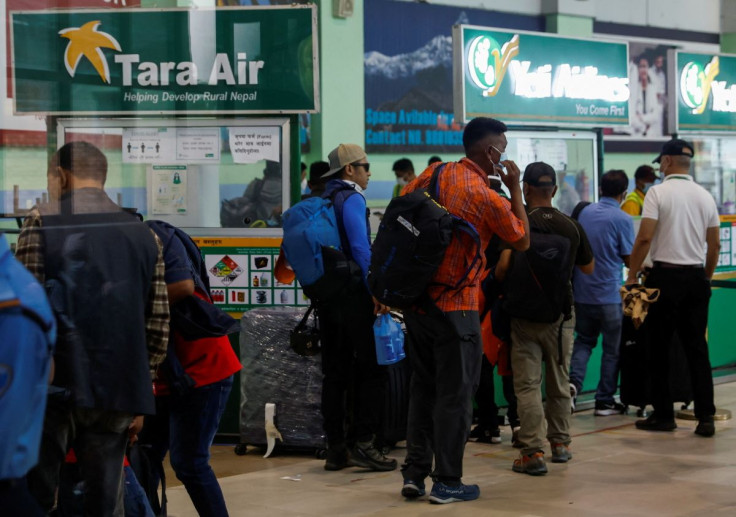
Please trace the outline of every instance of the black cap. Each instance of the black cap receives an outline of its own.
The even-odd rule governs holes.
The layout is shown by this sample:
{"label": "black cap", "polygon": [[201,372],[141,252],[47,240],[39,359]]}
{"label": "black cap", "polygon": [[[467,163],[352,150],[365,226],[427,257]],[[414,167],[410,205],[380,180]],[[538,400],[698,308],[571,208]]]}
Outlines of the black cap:
{"label": "black cap", "polygon": [[643,181],[649,179],[661,179],[656,173],[653,167],[646,165],[640,165],[636,170],[634,176],[636,180],[641,180]]}
{"label": "black cap", "polygon": [[663,144],[662,150],[653,163],[659,163],[664,155],[674,156],[678,156],[682,155],[692,157],[694,156],[694,150],[692,145],[687,141],[680,139],[673,139]]}
{"label": "black cap", "polygon": [[548,164],[544,162],[533,162],[526,167],[522,181],[527,183],[532,186],[539,187],[547,187],[556,185],[556,174],[554,169]]}

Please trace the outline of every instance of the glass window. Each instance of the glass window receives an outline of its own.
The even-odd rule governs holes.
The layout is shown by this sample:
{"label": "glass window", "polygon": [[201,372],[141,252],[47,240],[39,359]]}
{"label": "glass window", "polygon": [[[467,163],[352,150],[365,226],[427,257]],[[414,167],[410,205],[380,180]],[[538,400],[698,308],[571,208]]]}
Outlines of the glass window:
{"label": "glass window", "polygon": [[736,139],[732,138],[710,137],[696,137],[692,139],[695,147],[695,156],[693,161],[692,172],[695,181],[709,191],[715,199],[721,215],[736,214]]}

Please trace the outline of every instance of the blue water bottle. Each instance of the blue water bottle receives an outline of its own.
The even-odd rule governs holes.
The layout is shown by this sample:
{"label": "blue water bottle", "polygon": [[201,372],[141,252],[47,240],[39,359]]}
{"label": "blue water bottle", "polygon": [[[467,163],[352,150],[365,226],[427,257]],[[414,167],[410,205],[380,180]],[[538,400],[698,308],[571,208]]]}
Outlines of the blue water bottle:
{"label": "blue water bottle", "polygon": [[392,337],[392,341],[393,349],[397,356],[397,361],[402,361],[405,357],[404,343],[405,341],[405,335],[400,323],[392,319],[393,326]]}
{"label": "blue water bottle", "polygon": [[389,365],[395,363],[399,360],[393,345],[393,320],[389,314],[383,314],[377,318],[374,324],[374,332],[377,361],[379,365]]}

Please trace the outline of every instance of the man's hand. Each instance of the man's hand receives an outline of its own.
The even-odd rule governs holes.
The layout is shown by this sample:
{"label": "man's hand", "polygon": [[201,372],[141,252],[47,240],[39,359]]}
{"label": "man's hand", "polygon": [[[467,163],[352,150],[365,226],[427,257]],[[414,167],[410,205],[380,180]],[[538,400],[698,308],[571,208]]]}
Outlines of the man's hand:
{"label": "man's hand", "polygon": [[520,188],[520,181],[521,173],[519,168],[515,162],[511,160],[506,160],[501,162],[505,167],[505,171],[499,168],[495,168],[504,184],[510,191],[514,188]]}
{"label": "man's hand", "polygon": [[374,308],[374,314],[376,315],[380,315],[385,314],[389,312],[389,307],[380,303],[373,295],[372,300],[373,298]]}
{"label": "man's hand", "polygon": [[137,415],[133,420],[129,426],[129,442],[132,446],[138,439],[138,433],[142,430],[144,422],[144,415]]}

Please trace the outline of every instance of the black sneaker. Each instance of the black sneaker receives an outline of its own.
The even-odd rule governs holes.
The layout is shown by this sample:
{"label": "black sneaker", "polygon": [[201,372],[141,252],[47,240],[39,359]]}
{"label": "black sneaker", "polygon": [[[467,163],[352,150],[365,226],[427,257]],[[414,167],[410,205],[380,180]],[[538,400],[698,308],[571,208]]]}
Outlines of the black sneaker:
{"label": "black sneaker", "polygon": [[350,452],[350,456],[348,461],[349,465],[377,471],[391,471],[397,469],[397,460],[389,458],[384,455],[372,444],[362,447],[357,444]]}
{"label": "black sneaker", "polygon": [[415,499],[422,496],[426,494],[425,484],[423,480],[419,481],[409,480],[411,479],[404,479],[401,494],[402,496],[408,499]]}
{"label": "black sneaker", "polygon": [[595,405],[594,415],[599,416],[608,416],[622,414],[626,413],[626,406],[620,403],[616,402],[604,402],[596,400]]}
{"label": "black sneaker", "polygon": [[479,443],[498,444],[502,443],[500,429],[496,428],[491,430],[484,430],[482,434],[477,438],[476,442]]}
{"label": "black sneaker", "polygon": [[328,471],[336,471],[341,470],[349,466],[349,455],[347,449],[344,447],[332,448],[328,448],[325,457],[326,459],[324,469]]}
{"label": "black sneaker", "polygon": [[700,436],[706,437],[710,437],[714,436],[715,432],[715,428],[712,416],[711,418],[705,418],[700,420],[696,427],[694,433]]}
{"label": "black sneaker", "polygon": [[673,431],[678,427],[674,419],[675,418],[665,419],[661,419],[653,412],[648,418],[641,420],[637,420],[635,424],[637,429],[649,431]]}

